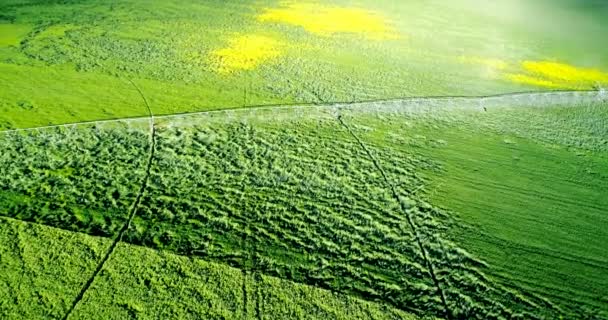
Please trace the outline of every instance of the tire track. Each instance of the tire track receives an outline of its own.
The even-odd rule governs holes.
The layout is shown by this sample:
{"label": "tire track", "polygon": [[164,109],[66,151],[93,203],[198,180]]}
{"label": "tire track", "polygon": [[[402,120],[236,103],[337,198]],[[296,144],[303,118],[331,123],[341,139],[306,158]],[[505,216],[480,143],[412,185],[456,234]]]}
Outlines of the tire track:
{"label": "tire track", "polygon": [[241,268],[242,278],[242,288],[241,286],[242,294],[242,298],[243,308],[242,312],[241,319],[247,319],[248,313],[248,301],[247,286],[247,282],[248,274],[245,268],[243,268],[242,270]]}
{"label": "tire track", "polygon": [[129,79],[130,82],[140,94],[145,104],[149,114],[150,140],[149,156],[147,161],[145,174],[135,200],[129,210],[129,214],[128,218],[104,256],[98,265],[93,274],[86,282],[77,296],[74,300],[70,308],[62,319],[67,320],[76,308],[92,284],[103,268],[105,264],[109,259],[117,246],[122,240],[125,233],[130,227],[133,219],[141,203],[141,200],[149,182],[151,169],[156,149],[156,131],[154,121],[154,116],[145,95],[133,81]]}
{"label": "tire track", "polygon": [[255,286],[256,291],[255,310],[255,315],[256,319],[262,319],[263,302],[262,287],[261,289],[262,282],[262,278],[259,272],[255,272],[253,278]]}
{"label": "tire track", "polygon": [[427,251],[423,244],[419,231],[411,216],[407,211],[400,200],[398,193],[393,183],[389,179],[386,173],[376,158],[367,147],[365,144],[344,121],[341,115],[339,113],[336,118],[339,123],[345,128],[358,143],[360,146],[366,153],[376,168],[381,174],[385,182],[389,187],[394,199],[400,206],[405,215],[407,223],[414,233],[417,244],[422,253],[424,259],[433,282],[439,294],[443,306],[446,319],[451,320],[452,318],[452,314],[449,309],[446,297],[435,271],[435,267],[430,259]]}
{"label": "tire track", "polygon": [[[478,104],[472,103],[471,108],[478,109],[487,99],[498,98],[513,98],[515,102],[518,99],[529,99],[533,98],[557,96],[565,94],[595,94],[593,101],[602,103],[608,102],[607,98],[603,90],[551,90],[547,91],[525,91],[490,95],[472,96],[426,96],[408,97],[384,99],[375,99],[345,102],[319,103],[266,104],[258,105],[251,105],[244,107],[229,107],[197,112],[185,112],[162,115],[154,118],[161,119],[168,119],[181,116],[210,114],[219,113],[230,111],[249,111],[281,109],[313,107],[341,107],[375,103],[442,102],[453,100],[469,100],[472,102],[478,101]],[[108,119],[104,120],[94,120],[26,128],[4,130],[0,130],[0,134],[3,133],[20,132],[81,125],[88,125],[110,123],[122,121],[133,121],[149,119],[152,114],[147,101],[140,89],[129,79],[128,81],[134,86],[146,102],[149,114],[148,116],[138,116]],[[555,105],[560,104],[556,102]]]}

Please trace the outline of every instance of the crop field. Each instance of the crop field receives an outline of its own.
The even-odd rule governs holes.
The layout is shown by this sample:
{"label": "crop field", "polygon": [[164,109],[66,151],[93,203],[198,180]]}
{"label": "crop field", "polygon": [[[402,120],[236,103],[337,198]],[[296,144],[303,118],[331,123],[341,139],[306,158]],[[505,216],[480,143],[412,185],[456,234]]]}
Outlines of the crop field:
{"label": "crop field", "polygon": [[[239,318],[254,317],[279,319],[324,318],[347,319],[357,318],[376,319],[416,319],[403,311],[339,294],[262,275],[254,277],[231,267],[158,252],[144,248],[122,244],[117,247],[113,256],[72,317],[87,319],[161,318],[184,318],[193,316],[207,318]],[[2,243],[0,250],[3,265],[0,307],[2,319],[43,319],[63,317],[88,277],[111,243],[109,239],[65,231],[49,227],[3,218],[0,227]],[[245,299],[250,302],[242,304]]]}
{"label": "crop field", "polygon": [[490,5],[473,0],[439,1],[192,1],[0,0],[0,319],[608,319],[608,44],[608,5],[603,1],[498,1]]}
{"label": "crop field", "polygon": [[[322,288],[301,287],[307,295],[327,294],[325,290],[356,297],[353,303],[338,297],[335,313],[348,318],[349,312],[368,312],[389,317],[385,309],[402,317],[428,316],[452,318],[517,318],[600,317],[605,312],[606,284],[603,228],[608,222],[603,214],[608,187],[605,119],[607,101],[599,92],[527,95],[492,99],[419,99],[370,104],[254,109],[156,118],[152,138],[146,119],[2,133],[5,188],[2,206],[4,216],[82,233],[103,244],[88,250],[88,269],[75,278],[66,270],[68,280],[82,284],[90,273],[95,276],[81,297],[73,291],[60,298],[65,308],[48,308],[41,299],[41,314],[70,310],[70,298],[79,297],[70,315],[77,318],[109,318],[135,314],[151,317],[162,314],[182,317],[189,313],[207,317],[278,317],[275,307],[295,318],[305,317],[299,303],[272,288],[272,281],[286,281]],[[203,306],[158,303],[176,295],[198,299],[230,298]],[[561,128],[548,126],[546,131],[521,130],[549,123],[566,123],[573,132],[560,139]],[[27,171],[38,179],[32,185],[18,179]],[[197,282],[220,281],[211,288],[197,289]],[[47,146],[44,156],[32,154],[41,143]],[[102,173],[107,177],[100,186],[92,182]],[[540,161],[543,170],[529,171],[529,166]],[[144,190],[128,186],[146,179]],[[580,233],[563,235],[560,225]],[[139,253],[144,246],[164,253]],[[360,299],[383,304],[358,306]],[[74,160],[75,154],[91,156],[89,160]],[[531,100],[537,101],[524,113],[521,109]],[[551,173],[569,163],[558,177]],[[100,271],[90,269],[102,260]],[[7,304],[8,312],[21,312]],[[492,183],[499,175],[504,183]],[[44,159],[39,164],[26,159]],[[153,154],[148,165],[146,153]],[[498,199],[509,199],[508,205]]]}
{"label": "crop field", "polygon": [[[131,81],[144,90],[156,115],[261,105],[347,102],[415,96],[484,95],[518,91],[568,89],[590,89],[608,81],[608,48],[603,45],[608,27],[605,23],[606,3],[601,1],[540,1],[536,2],[499,0],[489,7],[471,0],[443,1],[334,1],[330,2],[262,1],[228,2],[222,1],[93,1],[39,1],[5,0],[0,3],[0,115],[0,128],[15,128],[148,115]],[[567,31],[557,21],[571,21]]]}
{"label": "crop field", "polygon": [[[456,223],[451,224],[445,236],[475,256],[482,257],[491,267],[486,270],[496,281],[509,288],[521,288],[532,296],[545,298],[560,309],[573,307],[574,313],[567,318],[582,318],[582,309],[601,318],[599,311],[606,308],[606,255],[605,245],[608,235],[602,230],[607,222],[605,207],[608,199],[608,167],[606,113],[606,105],[586,102],[579,104],[570,100],[567,105],[522,110],[516,106],[459,111],[450,115],[449,120],[437,119],[418,121],[371,117],[353,118],[357,133],[367,144],[388,146],[429,159],[439,159],[439,166],[423,169],[420,173],[427,183],[423,188],[429,202],[453,212]],[[385,161],[386,157],[378,157],[379,161]],[[537,99],[536,106],[544,103]]]}

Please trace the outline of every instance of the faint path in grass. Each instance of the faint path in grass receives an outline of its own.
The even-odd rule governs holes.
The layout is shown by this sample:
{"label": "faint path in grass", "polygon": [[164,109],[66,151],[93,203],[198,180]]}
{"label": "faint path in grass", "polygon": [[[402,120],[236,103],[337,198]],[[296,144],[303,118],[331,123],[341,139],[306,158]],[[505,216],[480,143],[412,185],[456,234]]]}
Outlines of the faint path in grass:
{"label": "faint path in grass", "polygon": [[376,168],[382,175],[383,179],[390,189],[393,197],[399,204],[406,218],[407,223],[415,235],[415,239],[419,248],[422,253],[423,257],[428,269],[433,282],[439,294],[444,310],[445,315],[448,320],[452,319],[452,314],[449,310],[446,296],[436,275],[435,267],[429,258],[429,254],[424,246],[418,229],[411,216],[403,204],[393,183],[389,179],[386,173],[376,158],[371,152],[364,142],[363,142],[345,122],[340,114],[337,115],[337,120],[352,136],[366,153]]}
{"label": "faint path in grass", "polygon": [[156,131],[154,121],[154,116],[145,95],[133,81],[129,79],[129,82],[134,86],[141,96],[149,113],[150,143],[149,154],[146,166],[146,171],[136,198],[129,211],[129,215],[127,220],[121,229],[95,270],[92,276],[86,282],[68,310],[63,319],[67,320],[78,305],[114,251],[116,247],[122,240],[123,235],[130,227],[133,219],[136,214],[141,202],[141,199],[147,187],[150,178],[150,174],[156,148]]}
{"label": "faint path in grass", "polygon": [[0,130],[0,133],[6,133],[47,129],[85,125],[98,125],[123,121],[137,121],[157,118],[158,119],[170,118],[179,116],[220,113],[230,111],[239,111],[244,112],[248,111],[314,107],[327,107],[325,108],[353,106],[372,109],[391,107],[398,109],[421,107],[423,103],[432,106],[437,105],[447,107],[454,106],[465,101],[465,105],[458,106],[473,109],[485,110],[486,106],[497,106],[510,103],[525,104],[526,107],[542,107],[568,103],[587,102],[608,102],[608,94],[605,89],[595,90],[564,90],[542,91],[528,91],[482,96],[440,96],[412,97],[366,100],[353,102],[315,103],[274,104],[266,105],[252,105],[240,107],[222,108],[204,111],[169,114],[154,116],[150,106],[142,91],[129,79],[130,83],[135,87],[144,101],[148,112],[147,116],[95,120],[45,126],[4,130]]}

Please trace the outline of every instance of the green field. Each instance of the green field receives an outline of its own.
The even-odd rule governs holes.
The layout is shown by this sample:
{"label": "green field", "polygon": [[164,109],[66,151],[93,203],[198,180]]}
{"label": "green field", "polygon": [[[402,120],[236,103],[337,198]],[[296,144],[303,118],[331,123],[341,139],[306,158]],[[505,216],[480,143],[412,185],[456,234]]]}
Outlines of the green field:
{"label": "green field", "polygon": [[[375,319],[416,319],[409,314],[381,304],[367,302],[347,296],[258,274],[248,274],[227,266],[155,251],[137,246],[120,244],[72,317],[86,319],[160,318],[240,318],[255,317],[267,319],[314,319],[323,318],[346,319],[358,318]],[[0,294],[0,315],[5,319],[36,319],[61,318],[65,313],[111,242],[107,239],[4,218],[0,218],[2,268]]]}
{"label": "green field", "polygon": [[[606,4],[600,1],[537,1],[499,1],[492,6],[478,4],[470,0],[446,1],[337,1],[333,3],[261,1],[226,3],[222,1],[189,2],[177,1],[119,1],[108,3],[97,1],[32,1],[4,0],[0,7],[0,127],[18,128],[104,119],[143,116],[148,115],[130,81],[137,83],[146,94],[156,115],[271,104],[347,102],[412,96],[485,95],[516,91],[568,89],[589,89],[608,82],[608,48],[604,45]],[[557,21],[570,21],[566,32]]]}
{"label": "green field", "polygon": [[[524,107],[521,97],[486,100],[482,110],[478,99],[430,99],[355,105],[258,109],[161,118],[155,119],[154,151],[146,186],[121,241],[187,257],[187,266],[204,260],[241,269],[244,279],[266,277],[284,279],[386,304],[416,315],[456,318],[544,318],[592,316],[605,312],[605,256],[603,228],[608,222],[603,215],[608,185],[605,137],[605,123],[606,103],[599,102],[597,94],[557,94],[542,99],[528,95],[539,107]],[[3,215],[69,230],[116,238],[132,212],[126,203],[135,201],[134,188],[119,181],[139,181],[146,170],[145,153],[149,146],[145,120],[7,133],[3,133],[4,162],[2,176],[14,185],[3,192]],[[100,313],[94,309],[104,305],[102,319],[128,311],[150,316],[178,310],[168,304],[167,310],[147,305],[169,293],[145,294],[125,284],[154,269],[141,261],[121,262],[121,251],[131,247],[118,244],[72,313],[85,318]],[[187,309],[186,314],[208,315],[250,311],[214,305],[208,309]],[[111,278],[107,273],[130,265],[139,270],[132,280]],[[547,126],[546,122],[566,123],[577,136],[560,139],[561,127]],[[98,161],[77,161],[81,169],[72,162],[76,153],[95,155]],[[48,144],[43,154],[55,161],[27,162],[44,156],[31,153]],[[34,184],[19,178],[27,170],[38,178]],[[186,271],[165,271],[178,282]],[[543,133],[525,129],[541,125],[548,127]],[[107,173],[112,179],[96,179],[96,173]],[[120,185],[94,184],[95,179]]]}
{"label": "green field", "polygon": [[[449,121],[435,119],[419,121],[367,117],[356,121],[361,127],[360,135],[370,144],[388,146],[429,159],[437,159],[438,166],[422,170],[422,175],[428,184],[422,189],[432,203],[454,212],[455,221],[446,236],[474,255],[483,258],[491,267],[486,271],[506,287],[521,288],[535,296],[543,296],[557,305],[564,304],[575,310],[606,310],[606,263],[608,259],[604,246],[608,236],[603,230],[608,221],[605,213],[608,197],[608,169],[606,104],[583,104],[528,109],[523,110],[519,107],[487,108],[487,112],[459,110]],[[395,136],[396,131],[404,134]]]}
{"label": "green field", "polygon": [[500,1],[490,4],[473,1],[238,1],[69,1],[5,0],[0,2],[0,319],[608,319],[608,85],[607,4],[603,1]]}

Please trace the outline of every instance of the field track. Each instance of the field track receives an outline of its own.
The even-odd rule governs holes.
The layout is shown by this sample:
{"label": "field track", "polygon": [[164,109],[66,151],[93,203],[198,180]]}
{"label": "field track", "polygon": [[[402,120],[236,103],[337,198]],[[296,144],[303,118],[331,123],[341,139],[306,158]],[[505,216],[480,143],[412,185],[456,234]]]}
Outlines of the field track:
{"label": "field track", "polygon": [[141,90],[133,81],[129,79],[130,83],[133,85],[140,95],[148,111],[149,126],[150,134],[150,144],[146,166],[146,172],[140,184],[141,185],[134,202],[131,207],[127,220],[113,241],[103,258],[99,263],[93,274],[85,284],[78,295],[74,300],[70,308],[62,319],[67,320],[70,316],[78,305],[105,265],[107,261],[113,253],[116,247],[122,240],[125,233],[131,226],[134,216],[136,215],[140,205],[142,197],[146,189],[150,179],[150,174],[152,167],[156,146],[156,137],[154,120],[154,116],[147,99]]}
{"label": "field track", "polygon": [[[104,124],[123,121],[136,121],[147,120],[151,118],[164,119],[201,114],[209,114],[238,111],[243,112],[251,112],[277,109],[302,108],[350,108],[367,111],[378,111],[387,109],[391,111],[408,110],[417,111],[421,108],[426,109],[441,107],[457,107],[469,109],[478,109],[483,110],[488,107],[520,106],[533,107],[544,107],[556,105],[573,104],[608,101],[608,92],[604,89],[599,90],[566,90],[522,92],[482,96],[446,96],[424,97],[412,97],[396,99],[384,99],[344,103],[318,104],[292,104],[270,105],[257,105],[244,107],[219,109],[198,112],[182,113],[154,116],[145,99],[149,115],[147,116],[88,121],[18,129],[0,130],[0,133],[6,133],[47,129],[61,127],[69,127],[81,125],[91,125]],[[139,88],[136,87],[140,94]]]}
{"label": "field track", "polygon": [[441,284],[436,275],[436,267],[431,260],[427,251],[423,244],[423,240],[418,229],[411,216],[403,205],[403,203],[400,199],[399,194],[394,184],[390,180],[383,168],[364,142],[360,139],[343,119],[339,115],[336,120],[347,130],[358,143],[368,156],[376,168],[381,174],[386,184],[389,188],[394,199],[399,203],[408,224],[415,237],[416,242],[423,256],[424,261],[427,266],[429,273],[438,292],[443,306],[446,319],[451,320],[451,313],[449,309],[446,297]]}

